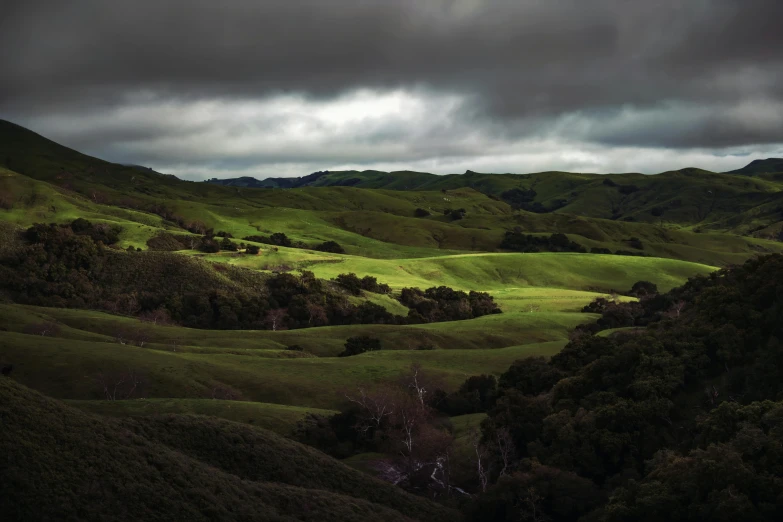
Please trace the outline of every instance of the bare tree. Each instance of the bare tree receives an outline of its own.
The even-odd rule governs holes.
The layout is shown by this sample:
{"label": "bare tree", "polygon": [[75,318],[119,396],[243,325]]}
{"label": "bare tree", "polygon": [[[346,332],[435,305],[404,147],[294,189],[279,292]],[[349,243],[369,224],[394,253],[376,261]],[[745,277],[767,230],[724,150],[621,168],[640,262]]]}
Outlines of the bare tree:
{"label": "bare tree", "polygon": [[476,458],[477,474],[482,492],[486,492],[489,479],[487,469],[488,462],[490,457],[490,453],[486,446],[482,443],[481,434],[476,428],[471,433],[470,438],[471,444],[473,447]]}
{"label": "bare tree", "polygon": [[494,442],[496,446],[501,468],[500,467],[499,476],[504,476],[508,471],[512,465],[515,454],[515,448],[513,439],[508,429],[504,427],[500,429],[495,429],[495,435]]}
{"label": "bare tree", "polygon": [[160,325],[166,325],[171,323],[171,317],[168,311],[165,308],[161,307],[155,310],[145,312],[139,315],[139,320],[151,323],[154,325],[162,324]]}
{"label": "bare tree", "polygon": [[137,392],[144,382],[140,374],[134,369],[129,368],[119,371],[100,371],[94,378],[98,385],[105,399],[112,401],[130,399]]}
{"label": "bare tree", "polygon": [[282,308],[272,310],[268,313],[265,319],[265,323],[270,326],[273,331],[284,330],[284,319],[287,314],[287,310]]}
{"label": "bare tree", "polygon": [[685,308],[686,302],[682,300],[677,301],[679,302],[673,304],[670,310],[670,312],[671,316],[675,317],[679,317],[683,309]]}
{"label": "bare tree", "polygon": [[388,385],[382,385],[372,390],[368,390],[360,386],[355,394],[345,394],[346,399],[352,403],[358,405],[362,414],[360,422],[356,427],[360,432],[365,433],[371,428],[379,428],[385,420],[394,413],[397,400],[399,393],[395,389]]}
{"label": "bare tree", "polygon": [[442,379],[425,370],[417,363],[413,363],[405,374],[401,378],[399,382],[402,388],[413,394],[422,406],[427,405],[432,405],[432,401],[435,397],[435,390],[446,388]]}

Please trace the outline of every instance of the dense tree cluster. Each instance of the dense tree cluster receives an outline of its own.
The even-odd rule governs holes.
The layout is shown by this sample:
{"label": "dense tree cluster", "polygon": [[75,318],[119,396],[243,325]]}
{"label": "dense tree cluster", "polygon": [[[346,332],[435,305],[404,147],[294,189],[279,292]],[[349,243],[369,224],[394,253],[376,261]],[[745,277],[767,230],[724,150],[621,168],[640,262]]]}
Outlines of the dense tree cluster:
{"label": "dense tree cluster", "polygon": [[285,234],[280,232],[276,232],[268,236],[256,235],[246,236],[242,239],[246,241],[250,241],[264,244],[268,244],[277,246],[290,247],[294,246],[294,242]]}
{"label": "dense tree cluster", "polygon": [[236,251],[240,248],[231,239],[231,234],[224,232],[213,233],[209,230],[208,233],[202,236],[179,234],[174,234],[167,232],[160,232],[148,240],[146,244],[151,250],[162,251],[195,250],[207,253],[216,253],[222,251]]}
{"label": "dense tree cluster", "polygon": [[[18,302],[57,307],[92,308],[141,317],[166,317],[166,321],[197,328],[228,329],[268,329],[277,330],[332,325],[365,324],[401,324],[466,319],[500,311],[489,294],[475,292],[465,293],[442,287],[425,290],[405,289],[401,301],[412,309],[407,317],[393,315],[382,306],[368,301],[356,303],[350,295],[361,295],[362,291],[389,294],[391,289],[370,275],[360,278],[354,274],[340,274],[333,283],[317,279],[312,272],[267,274],[163,251],[125,252],[105,246],[105,241],[115,241],[120,231],[113,228],[78,220],[70,225],[34,225],[23,234],[27,244],[5,251],[0,262],[0,287]],[[202,250],[213,244],[215,251],[238,249],[229,237],[180,236],[164,233],[156,237],[153,244],[165,251],[187,240],[195,242]],[[258,251],[250,245],[245,252],[252,254]]]}
{"label": "dense tree cluster", "polygon": [[[783,344],[783,255],[772,255],[692,280],[666,294],[648,294],[632,306],[647,328],[605,337],[579,335],[550,360],[532,358],[516,362],[499,380],[497,398],[482,426],[484,444],[493,443],[499,430],[511,434],[515,458],[511,463],[496,450],[487,468],[493,486],[477,500],[471,520],[591,520],[611,522],[671,520],[692,521],[744,520],[773,521],[783,519]],[[603,318],[616,307],[612,305],[605,310]]]}
{"label": "dense tree cluster", "polygon": [[552,201],[548,207],[540,202],[535,201],[537,193],[534,189],[514,188],[501,193],[501,199],[510,205],[514,209],[537,213],[545,213],[552,212],[564,206],[568,203],[566,199],[559,199]]}
{"label": "dense tree cluster", "polygon": [[527,210],[531,208],[537,194],[535,190],[529,189],[514,188],[501,193],[501,198],[513,208],[516,210]]}
{"label": "dense tree cluster", "polygon": [[555,233],[548,236],[534,236],[529,234],[525,234],[519,230],[515,230],[506,232],[499,248],[517,252],[539,252],[543,251],[558,252],[588,252],[583,246],[569,239],[565,234],[559,233]]}
{"label": "dense tree cluster", "polygon": [[[368,302],[353,305],[344,295],[306,271],[298,275],[287,273],[270,275],[165,252],[124,252],[104,247],[103,239],[111,241],[118,231],[77,221],[75,232],[72,225],[34,225],[23,234],[28,243],[4,253],[0,266],[0,287],[18,302],[40,305],[99,309],[141,317],[156,313],[164,314],[170,321],[192,327],[222,329],[284,329],[346,324],[396,324],[405,322],[405,318],[393,315],[381,306]],[[161,242],[179,241],[177,236],[161,236]],[[221,241],[211,238],[219,247],[230,239],[225,236]]]}
{"label": "dense tree cluster", "polygon": [[373,276],[365,276],[360,278],[354,273],[340,274],[333,281],[353,295],[360,295],[362,291],[383,294],[387,294],[391,293],[391,289],[388,284],[382,283],[378,283],[377,279]]}
{"label": "dense tree cluster", "polygon": [[417,288],[403,288],[398,301],[409,308],[408,321],[413,324],[471,319],[490,314],[502,313],[492,298],[488,293],[471,291],[467,293],[444,286],[428,288],[423,291]]}

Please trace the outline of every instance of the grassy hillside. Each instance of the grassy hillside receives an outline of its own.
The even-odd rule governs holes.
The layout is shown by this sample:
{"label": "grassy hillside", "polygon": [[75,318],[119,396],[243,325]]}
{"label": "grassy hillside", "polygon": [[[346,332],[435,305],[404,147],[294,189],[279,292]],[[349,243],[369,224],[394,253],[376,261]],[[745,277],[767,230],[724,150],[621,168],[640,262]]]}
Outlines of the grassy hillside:
{"label": "grassy hillside", "polygon": [[120,422],[90,415],[43,396],[7,378],[0,378],[0,411],[4,425],[0,433],[0,449],[5,459],[0,471],[0,510],[8,520],[78,519],[83,520],[357,520],[454,520],[457,514],[364,475],[317,452],[260,429],[225,421],[191,416],[167,416]]}
{"label": "grassy hillside", "polygon": [[[261,233],[282,232],[309,245],[328,240],[338,241],[349,253],[374,258],[423,257],[467,251],[496,251],[504,233],[518,226],[527,233],[564,233],[588,248],[627,249],[626,239],[637,237],[645,243],[644,254],[717,265],[741,262],[754,254],[781,250],[779,234],[783,217],[782,181],[771,175],[719,174],[691,168],[648,177],[636,174],[605,176],[553,172],[527,175],[469,174],[445,176],[409,172],[330,173],[301,188],[286,190],[257,189],[188,182],[142,169],[112,164],[68,149],[11,123],[0,121],[0,181],[4,194],[0,207],[0,220],[26,225],[39,220],[63,222],[79,217],[124,225],[121,246],[146,247],[146,241],[163,229],[180,229],[179,223],[197,221],[239,237]],[[509,189],[535,190],[533,201],[553,210],[544,214],[515,210],[499,196]],[[465,208],[466,218],[453,222],[442,213],[449,208]],[[428,218],[414,218],[417,207],[432,213]],[[740,237],[733,234],[756,234],[758,238]]]}
{"label": "grassy hillside", "polygon": [[[311,449],[284,439],[309,413],[325,418],[345,409],[347,393],[400,384],[414,365],[429,377],[446,405],[434,425],[448,427],[453,438],[454,476],[473,476],[472,434],[484,418],[487,405],[479,391],[461,387],[469,377],[480,376],[473,384],[492,382],[519,359],[536,368],[561,352],[577,326],[600,318],[581,311],[588,303],[617,291],[615,309],[636,310],[645,305],[627,293],[637,281],[650,281],[663,293],[691,279],[766,253],[783,252],[783,178],[772,159],[724,175],[691,168],[650,176],[627,174],[604,176],[571,173],[434,175],[416,172],[328,172],[293,180],[273,179],[260,184],[248,179],[215,184],[189,182],[139,167],[117,165],[73,151],[9,122],[0,123],[0,365],[12,378],[0,377],[0,448],[10,465],[0,465],[0,512],[14,519],[121,519],[126,512],[135,519],[388,520],[456,520],[459,515],[370,478]],[[490,307],[476,314],[466,296],[440,317],[411,314],[401,295],[402,288],[435,286],[490,293],[502,313]],[[351,292],[332,280],[345,273],[376,277],[392,293]],[[259,248],[258,254],[204,247],[212,232]],[[383,446],[370,444],[350,455],[350,466],[370,472]],[[342,358],[348,338],[367,337],[379,341],[381,349]],[[120,227],[108,246],[70,223],[79,217],[89,220],[93,231]],[[523,235],[544,251],[523,253],[500,248],[505,238]],[[154,251],[163,233],[177,235],[170,252]],[[38,222],[66,225],[35,228],[32,234],[20,233]],[[272,244],[272,234],[285,233],[288,242]],[[436,298],[423,303],[440,311]],[[342,248],[320,247],[329,240]],[[558,248],[552,236],[570,246]]]}

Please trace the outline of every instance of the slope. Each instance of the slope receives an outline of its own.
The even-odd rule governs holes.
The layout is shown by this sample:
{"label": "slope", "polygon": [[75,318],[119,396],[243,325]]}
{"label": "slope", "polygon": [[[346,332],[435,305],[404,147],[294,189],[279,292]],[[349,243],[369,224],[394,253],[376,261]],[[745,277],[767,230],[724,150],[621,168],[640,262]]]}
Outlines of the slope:
{"label": "slope", "polygon": [[405,520],[409,517],[432,520],[455,520],[455,513],[363,475],[317,452],[257,428],[199,417],[166,417],[119,422],[86,414],[28,389],[7,378],[0,378],[0,417],[4,426],[0,433],[0,451],[5,456],[0,467],[0,511],[7,520],[79,519],[84,520],[369,520]]}

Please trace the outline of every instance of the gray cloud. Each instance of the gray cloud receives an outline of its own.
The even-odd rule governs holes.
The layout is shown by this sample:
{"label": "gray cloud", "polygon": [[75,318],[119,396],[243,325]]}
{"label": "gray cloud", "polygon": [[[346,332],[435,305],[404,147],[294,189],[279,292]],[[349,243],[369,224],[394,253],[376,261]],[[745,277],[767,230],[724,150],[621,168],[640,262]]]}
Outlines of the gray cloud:
{"label": "gray cloud", "polygon": [[[783,3],[778,0],[661,0],[656,2],[552,0],[397,0],[390,2],[359,0],[244,0],[220,2],[187,0],[121,2],[108,0],[10,1],[0,8],[0,39],[3,79],[0,83],[0,115],[35,127],[78,148],[117,159],[173,165],[177,162],[242,165],[345,164],[403,164],[457,158],[481,160],[490,151],[499,154],[545,140],[572,147],[675,149],[682,151],[710,149],[721,158],[750,145],[764,151],[783,142]],[[330,117],[311,118],[310,109],[327,105],[337,108],[361,88],[381,99],[393,92],[405,92],[425,105],[377,120],[371,103],[365,107],[373,128],[343,129]],[[299,113],[279,110],[292,95],[300,98]],[[311,141],[296,138],[296,125],[308,129]],[[234,145],[243,140],[256,144],[250,153]]]}

